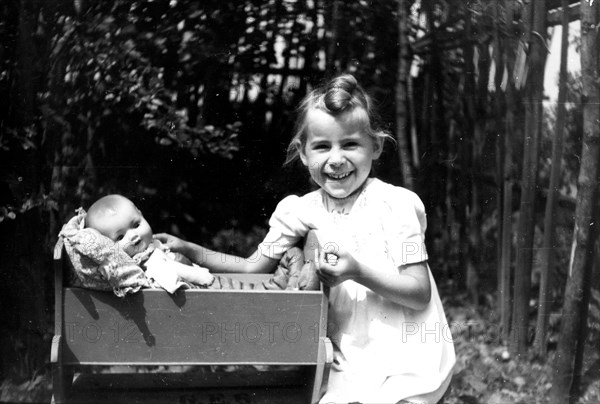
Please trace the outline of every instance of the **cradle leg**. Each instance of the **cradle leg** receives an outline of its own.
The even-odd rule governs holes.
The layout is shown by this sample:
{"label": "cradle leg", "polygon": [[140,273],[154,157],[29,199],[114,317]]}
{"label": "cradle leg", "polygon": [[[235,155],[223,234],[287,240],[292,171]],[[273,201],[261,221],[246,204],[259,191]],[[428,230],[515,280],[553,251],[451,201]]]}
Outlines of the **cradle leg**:
{"label": "cradle leg", "polygon": [[314,380],[312,389],[311,404],[318,403],[320,399],[326,391],[331,364],[333,360],[333,347],[329,339],[325,337],[321,339],[319,350],[318,360],[315,368]]}
{"label": "cradle leg", "polygon": [[68,392],[71,386],[73,378],[73,372],[62,364],[61,345],[61,335],[53,336],[51,351],[52,376],[53,390],[52,403],[61,404],[66,403]]}

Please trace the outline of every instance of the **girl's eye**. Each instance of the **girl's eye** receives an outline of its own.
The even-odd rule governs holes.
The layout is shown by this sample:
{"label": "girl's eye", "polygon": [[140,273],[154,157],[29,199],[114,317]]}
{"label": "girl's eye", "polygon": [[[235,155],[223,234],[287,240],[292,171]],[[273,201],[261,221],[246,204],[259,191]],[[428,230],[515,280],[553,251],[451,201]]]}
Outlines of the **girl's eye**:
{"label": "girl's eye", "polygon": [[358,142],[349,142],[345,144],[345,147],[348,148],[353,148],[358,146]]}
{"label": "girl's eye", "polygon": [[140,226],[140,222],[135,222],[133,227],[136,228],[138,228]]}
{"label": "girl's eye", "polygon": [[116,237],[116,241],[121,241],[124,237],[123,235],[119,235]]}
{"label": "girl's eye", "polygon": [[318,144],[314,146],[313,149],[318,150],[325,150],[329,147],[325,144]]}

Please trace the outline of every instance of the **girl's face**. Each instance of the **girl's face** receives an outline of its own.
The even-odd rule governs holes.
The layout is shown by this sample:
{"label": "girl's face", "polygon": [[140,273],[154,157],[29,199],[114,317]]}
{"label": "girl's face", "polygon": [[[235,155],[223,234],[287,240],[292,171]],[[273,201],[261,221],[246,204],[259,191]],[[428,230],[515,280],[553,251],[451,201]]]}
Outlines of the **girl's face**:
{"label": "girl's face", "polygon": [[363,124],[350,112],[334,117],[323,111],[315,109],[308,112],[306,119],[308,119],[306,144],[300,152],[300,156],[303,163],[309,170],[312,179],[330,196],[337,199],[345,198],[351,195],[362,186],[368,177],[374,160],[378,159],[382,151],[382,141],[373,139],[365,132]]}

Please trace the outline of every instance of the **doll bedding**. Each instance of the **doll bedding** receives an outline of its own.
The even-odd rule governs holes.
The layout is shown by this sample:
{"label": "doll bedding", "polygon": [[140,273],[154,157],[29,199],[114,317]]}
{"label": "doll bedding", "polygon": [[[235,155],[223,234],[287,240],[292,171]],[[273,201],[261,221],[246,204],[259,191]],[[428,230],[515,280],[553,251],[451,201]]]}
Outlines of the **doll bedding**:
{"label": "doll bedding", "polygon": [[[223,276],[215,276],[214,282],[209,285],[196,285],[179,281],[173,271],[164,271],[164,264],[169,261],[164,258],[164,253],[157,248],[151,248],[133,257],[126,254],[117,244],[94,229],[85,228],[85,211],[79,207],[76,215],[65,224],[59,234],[64,242],[64,246],[72,267],[68,282],[71,286],[111,292],[120,297],[136,292],[143,288],[160,287],[172,293],[181,288],[237,289],[290,290],[318,290],[319,283],[315,273],[311,266],[305,262],[302,250],[297,247],[290,248],[281,259],[277,269],[271,278],[261,284],[248,284]],[[147,265],[158,257],[162,258],[157,265]],[[171,262],[172,265],[183,265],[176,262]],[[147,270],[142,269],[142,261]],[[161,270],[156,269],[162,266]]]}
{"label": "doll bedding", "polygon": [[84,227],[86,213],[81,207],[75,216],[68,221],[60,231],[59,236],[63,239],[65,250],[72,265],[72,269],[69,282],[73,286],[105,291],[113,291],[117,296],[122,297],[129,293],[135,293],[142,288],[155,286],[152,280],[146,276],[139,264],[140,261],[128,256],[122,249],[118,248],[117,244],[94,229]]}

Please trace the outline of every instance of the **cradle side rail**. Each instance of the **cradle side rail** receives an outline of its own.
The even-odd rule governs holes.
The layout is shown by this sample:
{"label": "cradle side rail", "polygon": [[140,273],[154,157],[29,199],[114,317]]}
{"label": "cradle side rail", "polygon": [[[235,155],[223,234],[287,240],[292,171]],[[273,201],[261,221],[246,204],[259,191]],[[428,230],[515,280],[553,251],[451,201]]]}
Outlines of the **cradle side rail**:
{"label": "cradle side rail", "polygon": [[[197,290],[183,290],[171,295],[160,289],[145,289],[121,299],[111,293],[64,286],[63,275],[67,258],[60,240],[54,250],[55,292],[55,332],[52,342],[51,356],[54,402],[68,402],[75,372],[85,367],[100,366],[125,366],[129,367],[161,365],[167,366],[192,365],[297,365],[308,370],[303,402],[317,403],[325,387],[333,353],[331,343],[326,336],[327,320],[327,295],[322,291]],[[241,280],[255,283],[267,279],[268,275],[239,275],[234,276]],[[314,257],[315,239],[312,235],[305,244],[307,257]],[[217,388],[223,382],[217,379]]]}

